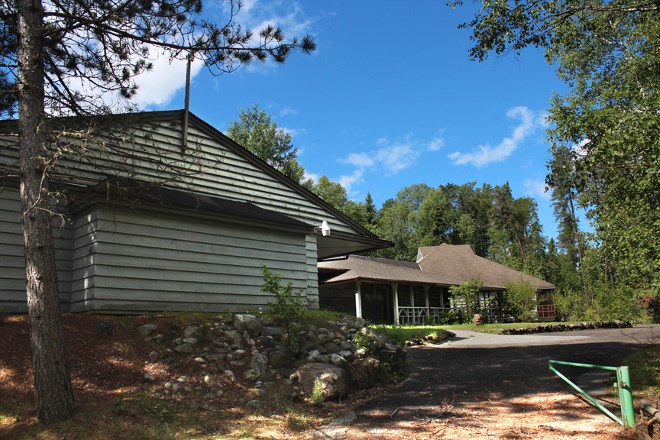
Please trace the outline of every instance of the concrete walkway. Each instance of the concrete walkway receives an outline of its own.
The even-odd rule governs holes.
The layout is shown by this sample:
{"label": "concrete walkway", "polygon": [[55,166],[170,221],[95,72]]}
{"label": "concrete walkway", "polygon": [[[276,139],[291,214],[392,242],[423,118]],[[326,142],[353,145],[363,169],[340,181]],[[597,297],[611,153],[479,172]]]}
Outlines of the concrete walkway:
{"label": "concrete walkway", "polygon": [[555,344],[572,343],[590,338],[589,336],[576,334],[577,332],[565,334],[551,334],[511,335],[505,335],[485,333],[463,330],[454,330],[456,336],[446,343],[446,347],[506,347],[525,346]]}
{"label": "concrete walkway", "polygon": [[[391,391],[362,405],[330,425],[316,431],[312,436],[319,439],[368,438],[403,438],[395,427],[407,421],[425,419],[434,420],[443,412],[442,402],[452,402],[456,409],[485,408],[501,408],[519,412],[520,421],[530,414],[539,414],[522,411],[516,402],[529,400],[538,395],[571,395],[572,389],[547,368],[549,359],[600,365],[619,366],[624,358],[647,344],[659,343],[660,339],[660,325],[622,329],[606,329],[526,335],[498,335],[459,330],[451,341],[441,345],[412,347],[406,351],[416,367],[410,378]],[[612,385],[610,375],[579,368],[565,367],[560,370],[596,398],[606,397]],[[567,408],[554,429],[569,429],[583,420]],[[586,408],[586,414],[600,416],[596,410]],[[602,415],[602,422],[609,426],[610,421]],[[382,434],[360,437],[365,432]],[[415,439],[414,433],[410,432],[406,436]],[[551,433],[542,438],[553,438]]]}

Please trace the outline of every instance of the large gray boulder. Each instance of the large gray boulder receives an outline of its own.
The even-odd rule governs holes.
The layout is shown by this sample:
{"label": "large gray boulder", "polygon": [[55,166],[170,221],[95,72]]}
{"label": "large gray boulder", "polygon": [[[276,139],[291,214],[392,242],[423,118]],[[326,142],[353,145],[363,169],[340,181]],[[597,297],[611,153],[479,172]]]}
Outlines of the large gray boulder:
{"label": "large gray boulder", "polygon": [[258,319],[255,316],[246,314],[239,314],[234,317],[233,325],[241,334],[245,331],[253,338],[259,336],[261,332],[262,326]]}
{"label": "large gray boulder", "polygon": [[357,359],[350,363],[347,370],[350,378],[354,386],[359,389],[371,388],[378,380],[378,376],[380,364],[380,360],[370,357]]}
{"label": "large gray boulder", "polygon": [[140,326],[138,330],[141,336],[150,336],[157,329],[157,325],[153,324],[147,324]]}
{"label": "large gray boulder", "polygon": [[324,400],[330,400],[348,394],[349,388],[349,382],[346,370],[329,364],[323,364],[315,363],[304,365],[297,369],[291,376],[291,378],[303,392],[306,395],[311,395],[314,388],[323,396]]}
{"label": "large gray boulder", "polygon": [[293,353],[287,348],[283,347],[279,347],[271,351],[268,355],[269,361],[272,368],[279,369],[288,367],[292,365],[295,361],[295,357]]}
{"label": "large gray boulder", "polygon": [[262,353],[253,353],[250,363],[250,368],[256,371],[260,374],[268,369],[269,361],[268,357]]}
{"label": "large gray boulder", "polygon": [[276,337],[280,338],[284,336],[286,330],[282,327],[266,326],[262,326],[261,333],[262,336],[269,336]]}

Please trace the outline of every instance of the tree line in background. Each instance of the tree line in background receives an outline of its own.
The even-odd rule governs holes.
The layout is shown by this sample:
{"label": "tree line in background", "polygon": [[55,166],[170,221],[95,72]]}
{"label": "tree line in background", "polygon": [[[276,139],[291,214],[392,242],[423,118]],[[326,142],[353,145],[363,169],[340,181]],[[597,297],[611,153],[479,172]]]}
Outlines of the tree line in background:
{"label": "tree line in background", "polygon": [[[548,119],[549,124],[548,137],[552,153],[546,182],[550,188],[559,232],[554,248],[547,250],[562,257],[555,262],[560,304],[576,316],[597,317],[607,313],[622,316],[630,315],[639,305],[653,311],[656,319],[660,313],[660,206],[660,43],[660,3],[631,0],[591,0],[580,2],[545,0],[529,3],[486,0],[473,19],[461,27],[472,29],[470,58],[481,61],[492,55],[517,54],[529,46],[544,48],[547,61],[556,67],[557,76],[568,85],[566,94],[552,96]],[[580,230],[576,214],[578,208],[584,210],[594,232],[586,233]]]}
{"label": "tree line in background", "polygon": [[[379,210],[368,193],[364,201],[350,200],[346,191],[340,184],[323,175],[316,181],[308,178],[299,162],[290,134],[279,128],[269,115],[255,105],[241,112],[238,119],[230,123],[227,134],[233,139],[298,183],[315,193],[332,206],[380,237],[392,242],[394,247],[373,252],[372,256],[399,260],[414,261],[418,247],[438,245],[442,243],[470,245],[476,254],[553,283],[557,286],[555,298],[560,318],[573,320],[588,319],[641,319],[652,313],[658,318],[658,295],[652,283],[657,283],[657,275],[650,274],[645,279],[639,271],[632,276],[625,276],[627,267],[658,264],[652,260],[630,263],[623,259],[612,259],[602,238],[602,227],[590,216],[597,232],[588,233],[580,229],[577,210],[588,207],[576,185],[579,164],[572,149],[556,147],[548,166],[550,173],[547,179],[551,191],[558,232],[557,239],[543,237],[535,200],[529,197],[514,198],[508,183],[495,186],[471,182],[459,185],[451,183],[434,188],[426,184],[415,184],[402,189],[392,198],[385,201]],[[624,234],[630,231],[612,231],[609,225],[608,235]]]}
{"label": "tree line in background", "polygon": [[[551,191],[559,236],[548,240],[542,236],[534,201],[528,198],[512,198],[509,186],[444,185],[434,189],[422,184],[406,187],[376,210],[370,197],[359,203],[348,200],[341,186],[323,177],[309,187],[328,202],[393,244],[394,248],[378,252],[380,256],[411,260],[418,245],[446,243],[469,243],[478,254],[556,283],[556,301],[564,318],[583,319],[633,318],[648,310],[656,320],[660,318],[660,79],[660,5],[658,1],[616,0],[557,1],[513,2],[483,0],[473,19],[459,27],[471,30],[473,46],[469,52],[470,59],[481,62],[491,56],[519,55],[526,47],[544,48],[547,61],[556,68],[557,76],[567,84],[567,93],[550,98],[548,139],[552,153],[546,182]],[[585,211],[591,232],[580,229],[577,210]],[[461,7],[462,0],[448,2],[449,7]]]}

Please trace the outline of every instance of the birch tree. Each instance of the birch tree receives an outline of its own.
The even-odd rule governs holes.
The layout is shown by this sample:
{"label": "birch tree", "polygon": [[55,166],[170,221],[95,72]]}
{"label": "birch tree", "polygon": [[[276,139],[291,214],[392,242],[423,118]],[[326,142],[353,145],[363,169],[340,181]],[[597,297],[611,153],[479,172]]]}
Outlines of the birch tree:
{"label": "birch tree", "polygon": [[[484,0],[474,18],[462,26],[471,30],[474,44],[468,55],[479,62],[492,55],[518,54],[527,47],[544,48],[547,61],[557,68],[557,76],[567,84],[568,92],[552,97],[549,115],[549,138],[555,154],[564,154],[567,148],[575,154],[576,179],[574,186],[579,206],[585,209],[595,231],[594,241],[605,268],[610,287],[634,288],[655,296],[660,289],[660,249],[657,238],[660,234],[660,209],[658,205],[660,190],[660,28],[660,3],[656,1],[618,0],[589,0],[578,2],[566,0],[514,1]],[[563,191],[557,180],[559,193]]]}

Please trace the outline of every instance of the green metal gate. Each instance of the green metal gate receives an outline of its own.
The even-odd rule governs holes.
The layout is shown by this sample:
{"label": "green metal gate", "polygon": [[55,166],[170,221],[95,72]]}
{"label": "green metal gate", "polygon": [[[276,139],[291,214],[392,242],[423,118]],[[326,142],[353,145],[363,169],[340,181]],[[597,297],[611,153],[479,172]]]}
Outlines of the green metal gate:
{"label": "green metal gate", "polygon": [[[582,395],[598,409],[616,422],[624,426],[634,426],[635,419],[632,394],[628,368],[627,366],[615,367],[553,360],[549,360],[549,369],[570,385],[574,389]],[[597,401],[555,368],[554,365],[562,365],[576,367],[611,371],[616,373],[617,381],[614,385],[619,391],[619,397],[621,412],[621,418],[618,417]]]}

